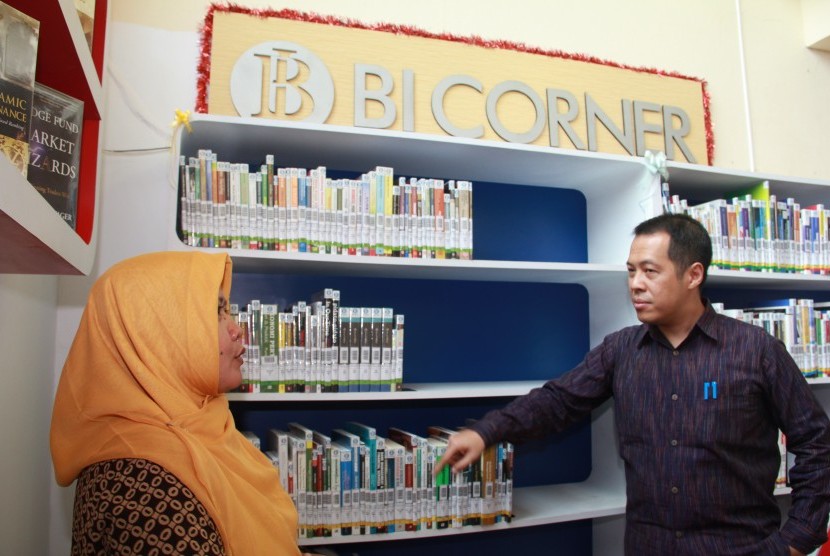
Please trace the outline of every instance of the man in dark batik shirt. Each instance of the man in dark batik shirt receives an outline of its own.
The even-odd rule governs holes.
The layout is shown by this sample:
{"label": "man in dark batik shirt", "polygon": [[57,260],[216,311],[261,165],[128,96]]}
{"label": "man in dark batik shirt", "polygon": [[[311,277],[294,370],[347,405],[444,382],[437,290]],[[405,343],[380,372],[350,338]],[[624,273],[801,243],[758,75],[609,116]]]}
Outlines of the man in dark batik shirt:
{"label": "man in dark batik shirt", "polygon": [[[684,215],[660,215],[636,226],[627,264],[630,296],[641,325],[625,328],[606,337],[576,368],[519,398],[452,437],[438,468],[450,463],[458,472],[477,459],[486,446],[501,440],[517,442],[561,431],[613,396],[621,457],[624,461],[627,493],[625,553],[629,555],[718,555],[722,556],[797,555],[809,553],[825,541],[830,503],[830,421],[783,344],[760,328],[716,313],[701,295],[712,253],[710,238],[701,224]],[[784,526],[773,493],[781,460],[777,442],[779,428],[787,437],[787,449],[797,457],[791,470],[792,506]]]}

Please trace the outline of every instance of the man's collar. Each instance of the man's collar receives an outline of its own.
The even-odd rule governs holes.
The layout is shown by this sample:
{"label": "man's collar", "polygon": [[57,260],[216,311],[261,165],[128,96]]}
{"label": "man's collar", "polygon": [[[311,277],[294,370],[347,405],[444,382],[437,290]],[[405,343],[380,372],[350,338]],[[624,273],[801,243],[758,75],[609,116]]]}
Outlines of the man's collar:
{"label": "man's collar", "polygon": [[[716,320],[717,314],[707,298],[703,298],[704,308],[704,312],[699,318],[694,327],[706,336],[715,341],[718,339]],[[663,334],[656,325],[648,324],[642,324],[634,337],[634,343],[639,349],[647,340],[667,342]],[[694,328],[690,334],[694,332]]]}

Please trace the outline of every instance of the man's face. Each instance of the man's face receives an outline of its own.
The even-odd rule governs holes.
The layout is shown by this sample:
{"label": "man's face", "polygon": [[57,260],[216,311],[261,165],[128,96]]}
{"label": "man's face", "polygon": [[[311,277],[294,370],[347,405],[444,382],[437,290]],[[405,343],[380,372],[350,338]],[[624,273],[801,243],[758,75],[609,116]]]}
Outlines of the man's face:
{"label": "man's face", "polygon": [[647,324],[662,325],[670,324],[680,316],[680,308],[690,293],[683,279],[685,273],[678,276],[677,268],[667,255],[671,237],[663,231],[654,234],[636,236],[632,243],[627,263],[629,291],[634,308],[640,321]]}

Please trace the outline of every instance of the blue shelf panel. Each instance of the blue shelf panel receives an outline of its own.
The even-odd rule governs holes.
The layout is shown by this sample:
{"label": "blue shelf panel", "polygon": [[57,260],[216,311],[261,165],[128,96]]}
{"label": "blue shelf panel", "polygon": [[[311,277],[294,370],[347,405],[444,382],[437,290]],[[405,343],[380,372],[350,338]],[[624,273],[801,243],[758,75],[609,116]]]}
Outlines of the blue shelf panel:
{"label": "blue shelf panel", "polygon": [[[354,537],[358,542],[343,546],[333,546],[335,553],[364,556],[385,556],[391,554],[398,556],[421,556],[432,553],[451,554],[474,554],[478,556],[503,556],[520,552],[524,554],[558,554],[570,556],[592,556],[592,528],[590,519],[574,522],[517,529],[503,529],[498,531],[437,537],[429,537],[401,542],[392,541],[384,542],[378,539],[373,542],[359,542],[362,537]],[[315,547],[313,546],[308,548],[312,553]]]}
{"label": "blue shelf panel", "polygon": [[310,300],[311,294],[328,287],[341,290],[341,306],[358,307],[392,307],[396,314],[405,314],[404,382],[451,382],[550,379],[571,368],[580,361],[589,348],[588,293],[581,285],[513,282],[471,282],[440,280],[381,279],[293,274],[236,274],[234,278],[231,301],[242,305],[253,299],[278,304],[282,309],[298,300]]}
{"label": "blue shelf panel", "polygon": [[588,261],[587,248],[586,199],[578,190],[479,182],[473,184],[474,245],[473,252],[476,259],[491,260],[541,262],[561,262],[584,263]]}

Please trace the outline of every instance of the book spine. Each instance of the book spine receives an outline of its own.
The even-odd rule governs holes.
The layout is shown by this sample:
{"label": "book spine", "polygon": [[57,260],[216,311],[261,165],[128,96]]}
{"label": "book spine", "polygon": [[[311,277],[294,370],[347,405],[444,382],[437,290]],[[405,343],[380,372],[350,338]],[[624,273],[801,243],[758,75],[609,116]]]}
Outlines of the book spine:
{"label": "book spine", "polygon": [[261,316],[261,304],[260,300],[252,300],[247,308],[247,312],[249,320],[250,342],[251,347],[249,361],[250,365],[249,372],[249,392],[259,392],[261,376],[261,370],[260,347],[262,343]]}
{"label": "book spine", "polygon": [[262,322],[261,326],[260,359],[261,368],[260,391],[264,393],[275,393],[279,391],[278,342],[279,318],[278,306],[274,304],[261,304],[261,316]]}
{"label": "book spine", "polygon": [[339,362],[341,337],[340,322],[340,290],[332,289],[330,313],[328,317],[329,321],[329,330],[327,342],[329,364],[332,376],[331,383],[331,392],[335,392],[345,391],[346,387],[344,377]]}
{"label": "book spine", "polygon": [[375,515],[377,499],[377,467],[378,463],[377,442],[377,433],[375,428],[356,422],[347,422],[343,428],[359,437],[365,446],[365,460],[363,468],[364,478],[364,490],[361,499],[363,503],[364,529],[366,533],[377,533],[377,526],[373,519]]}
{"label": "book spine", "polygon": [[349,326],[349,391],[356,392],[360,390],[361,348],[362,327],[361,324],[361,308],[356,307],[352,307],[347,315]]}
{"label": "book spine", "polygon": [[370,391],[370,381],[372,338],[372,309],[367,307],[362,307],[360,310],[360,341],[359,386],[359,391],[364,392]]}
{"label": "book spine", "polygon": [[350,370],[351,322],[351,307],[338,307],[338,346],[337,351],[338,383],[339,391],[344,392],[351,391]]}
{"label": "book spine", "polygon": [[393,335],[394,349],[393,353],[394,363],[394,383],[395,391],[401,391],[403,387],[404,348],[404,332],[405,316],[398,313],[395,317],[395,325],[393,331]]}
{"label": "book spine", "polygon": [[239,310],[237,314],[237,324],[240,326],[241,332],[242,343],[245,348],[242,358],[243,362],[240,370],[242,377],[241,383],[237,390],[240,392],[249,392],[250,380],[250,373],[249,375],[250,364],[249,360],[251,352],[249,320],[247,311]]}
{"label": "book spine", "polygon": [[277,454],[278,470],[280,478],[280,484],[286,492],[289,492],[288,475],[288,463],[289,459],[288,452],[288,434],[286,431],[272,428],[268,432],[268,447]]}
{"label": "book spine", "polygon": [[369,391],[377,392],[381,391],[381,358],[383,345],[382,308],[371,308],[371,338],[370,361],[370,386]]}
{"label": "book spine", "polygon": [[390,392],[395,390],[394,372],[393,363],[393,333],[394,321],[393,308],[381,308],[380,339],[380,373],[379,390],[385,392]]}
{"label": "book spine", "polygon": [[307,339],[308,343],[306,350],[306,368],[307,372],[306,387],[306,392],[319,393],[323,392],[322,367],[321,363],[322,345],[322,325],[323,317],[318,313],[312,313],[309,318],[308,324],[309,324]]}

